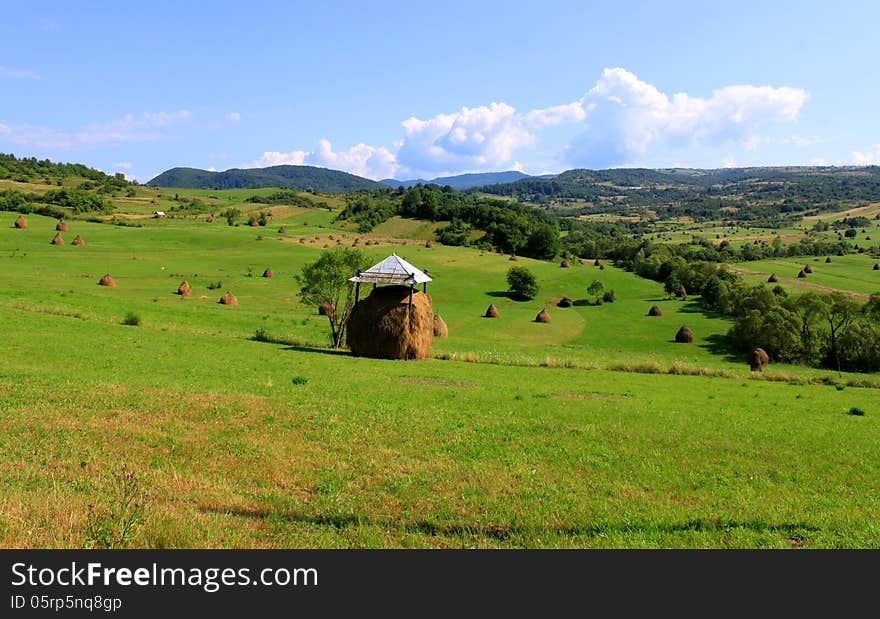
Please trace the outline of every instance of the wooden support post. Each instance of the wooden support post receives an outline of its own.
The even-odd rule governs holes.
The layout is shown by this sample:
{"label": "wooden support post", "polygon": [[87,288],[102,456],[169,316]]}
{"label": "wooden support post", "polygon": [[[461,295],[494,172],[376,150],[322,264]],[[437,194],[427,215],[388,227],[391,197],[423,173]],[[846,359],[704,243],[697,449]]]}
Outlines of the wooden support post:
{"label": "wooden support post", "polygon": [[359,298],[359,290],[360,282],[356,282],[355,293],[355,304],[358,302]]}

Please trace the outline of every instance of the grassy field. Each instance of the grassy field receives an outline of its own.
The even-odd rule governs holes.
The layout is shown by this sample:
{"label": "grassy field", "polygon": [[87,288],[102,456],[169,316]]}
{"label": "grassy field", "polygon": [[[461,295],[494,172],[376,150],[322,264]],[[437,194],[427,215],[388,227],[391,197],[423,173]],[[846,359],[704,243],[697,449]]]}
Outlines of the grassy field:
{"label": "grassy field", "polygon": [[[333,224],[330,210],[281,211],[264,229],[191,219],[139,220],[136,228],[71,220],[65,247],[50,246],[55,220],[30,215],[28,230],[13,230],[9,212],[0,228],[0,321],[4,326],[4,353],[0,359],[0,545],[8,547],[82,547],[110,540],[115,547],[880,547],[880,499],[874,489],[880,470],[880,389],[868,387],[877,378],[774,365],[765,375],[751,375],[742,359],[728,355],[721,340],[730,323],[699,311],[694,302],[668,299],[660,285],[607,265],[511,262],[503,255],[395,239],[389,234],[357,235]],[[451,335],[434,343],[435,358],[417,363],[361,359],[327,349],[327,321],[298,302],[295,274],[325,246],[349,246],[357,238],[372,241],[365,249],[376,261],[394,250],[436,278],[428,290]],[[519,303],[505,296],[505,273],[513,264],[530,267],[542,286],[537,300]],[[556,308],[560,296],[582,299],[595,278],[616,292],[616,303]],[[695,345],[674,344],[673,335],[685,323],[697,333]],[[188,300],[173,294],[183,278],[195,289]],[[239,298],[238,308],[216,302],[227,289]],[[551,325],[531,322],[542,306],[552,314]],[[252,341],[258,328],[286,343]],[[833,266],[859,273],[862,266],[836,258]],[[114,290],[96,285],[105,272],[118,281]],[[500,307],[500,319],[481,317],[490,302]],[[645,316],[652,303],[663,307],[663,318]],[[78,232],[87,246],[68,244]],[[259,276],[267,266],[276,273],[270,280]],[[139,326],[122,324],[131,313]],[[827,265],[816,264],[817,281]]]}
{"label": "grassy field", "polygon": [[[830,263],[819,257],[778,258],[737,264],[732,266],[752,282],[766,282],[769,275],[775,273],[780,280],[779,284],[793,292],[817,291],[853,293],[864,300],[869,295],[880,291],[880,270],[873,270],[873,265],[879,263],[880,259],[860,254],[853,254],[845,256],[832,256]],[[814,270],[804,278],[797,278],[798,272],[808,265]]]}

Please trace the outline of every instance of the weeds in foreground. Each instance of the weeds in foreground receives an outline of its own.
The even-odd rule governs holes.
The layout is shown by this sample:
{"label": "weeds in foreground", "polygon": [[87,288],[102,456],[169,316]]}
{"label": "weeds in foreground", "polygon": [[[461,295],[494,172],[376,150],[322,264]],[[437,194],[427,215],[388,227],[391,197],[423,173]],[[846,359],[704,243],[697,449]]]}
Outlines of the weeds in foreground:
{"label": "weeds in foreground", "polygon": [[89,546],[102,549],[123,548],[129,544],[144,521],[146,496],[134,471],[130,470],[124,463],[121,467],[112,471],[108,492],[105,503],[91,502],[87,505],[88,511],[86,525],[86,541]]}

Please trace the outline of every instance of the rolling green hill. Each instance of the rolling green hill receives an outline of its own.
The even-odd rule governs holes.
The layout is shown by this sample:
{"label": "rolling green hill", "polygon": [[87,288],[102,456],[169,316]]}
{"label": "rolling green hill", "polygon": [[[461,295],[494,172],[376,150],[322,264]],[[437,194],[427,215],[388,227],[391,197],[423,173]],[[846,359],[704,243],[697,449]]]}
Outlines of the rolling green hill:
{"label": "rolling green hill", "polygon": [[215,172],[192,168],[179,167],[168,170],[150,180],[147,185],[180,188],[225,189],[265,187],[277,187],[325,192],[340,192],[361,189],[372,189],[384,187],[380,183],[341,171],[311,166],[281,165],[263,168],[243,169],[232,169],[221,172]]}
{"label": "rolling green hill", "polygon": [[420,184],[436,184],[442,186],[449,186],[457,190],[463,190],[475,187],[504,183],[509,183],[528,178],[536,178],[518,171],[507,171],[505,172],[497,172],[464,174],[452,176],[438,177],[431,180],[417,179],[407,180],[385,179],[380,182],[393,188],[402,187],[408,188]]}

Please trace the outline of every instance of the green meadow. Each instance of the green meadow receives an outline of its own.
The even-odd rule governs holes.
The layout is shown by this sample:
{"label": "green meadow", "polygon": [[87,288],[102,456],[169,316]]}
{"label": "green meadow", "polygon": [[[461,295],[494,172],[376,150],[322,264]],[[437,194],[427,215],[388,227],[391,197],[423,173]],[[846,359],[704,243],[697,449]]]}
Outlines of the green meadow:
{"label": "green meadow", "polygon": [[[702,311],[694,301],[670,298],[660,285],[606,264],[559,265],[464,248],[424,247],[425,225],[398,219],[367,236],[333,223],[333,210],[281,207],[266,227],[230,226],[219,216],[212,225],[198,218],[136,219],[123,226],[72,219],[62,247],[50,246],[56,220],[30,214],[28,230],[14,230],[9,212],[0,226],[0,317],[5,339],[0,364],[0,545],[7,547],[321,547],[880,548],[880,498],[874,489],[880,474],[880,382],[875,378],[776,364],[756,375],[723,345],[730,322]],[[356,239],[375,262],[395,251],[435,278],[428,290],[451,335],[435,341],[433,359],[413,362],[362,359],[330,349],[326,319],[299,301],[295,274],[326,247],[350,246]],[[810,280],[872,293],[869,258],[851,255],[816,265]],[[541,286],[537,299],[521,302],[507,298],[505,274],[514,265],[531,269]],[[616,302],[592,306],[585,290],[594,279],[615,292]],[[247,194],[205,190],[204,199],[241,208]],[[685,324],[697,334],[694,344],[676,344],[672,337]],[[784,271],[785,264],[745,263],[748,269]],[[237,308],[216,303],[227,289],[239,299]],[[186,300],[173,293],[185,278],[194,290]],[[531,322],[543,307],[551,313],[550,325]],[[116,278],[115,289],[96,285],[105,272]],[[144,189],[142,214],[158,208]],[[497,320],[482,317],[490,302],[500,308]],[[563,295],[578,301],[573,308],[556,307]],[[662,307],[663,317],[646,316],[653,304]],[[69,244],[77,233],[87,242],[83,248]]]}

